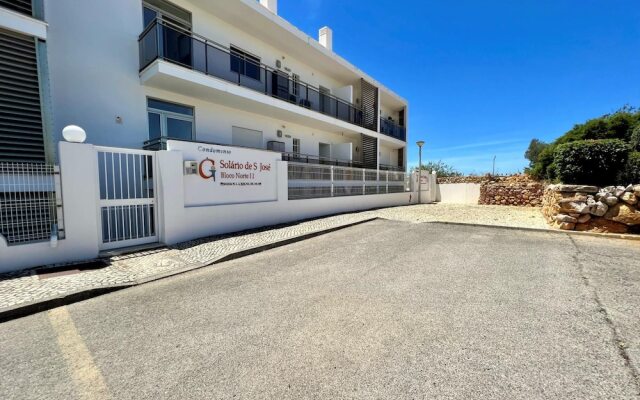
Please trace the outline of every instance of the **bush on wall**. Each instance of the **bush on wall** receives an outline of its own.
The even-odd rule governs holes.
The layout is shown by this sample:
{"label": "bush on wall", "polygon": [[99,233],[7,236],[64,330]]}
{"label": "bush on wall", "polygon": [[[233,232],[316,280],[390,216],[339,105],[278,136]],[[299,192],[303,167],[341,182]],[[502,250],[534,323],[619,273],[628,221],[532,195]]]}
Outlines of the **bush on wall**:
{"label": "bush on wall", "polygon": [[629,150],[629,146],[625,141],[617,139],[605,139],[603,140],[582,140],[559,145],[554,152],[554,160],[557,176],[562,182],[567,183],[589,184],[599,186],[610,185],[617,181],[627,161]]}

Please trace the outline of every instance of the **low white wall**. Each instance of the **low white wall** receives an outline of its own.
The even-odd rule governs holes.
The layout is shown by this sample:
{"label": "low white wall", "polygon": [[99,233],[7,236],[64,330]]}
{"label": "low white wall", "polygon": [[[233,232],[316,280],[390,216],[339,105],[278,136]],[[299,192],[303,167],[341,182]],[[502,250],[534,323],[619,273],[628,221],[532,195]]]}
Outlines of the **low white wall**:
{"label": "low white wall", "polygon": [[436,201],[444,203],[463,204],[478,204],[480,196],[480,184],[462,183],[458,184],[437,184],[437,199]]}
{"label": "low white wall", "polygon": [[[418,180],[418,173],[416,172],[411,173],[411,180],[410,182],[411,190],[415,192],[415,196],[419,195],[417,194],[420,186],[420,200],[421,204],[426,204],[433,203],[437,201],[437,175],[434,173],[430,173],[422,170],[422,183],[423,184],[419,185]],[[416,198],[416,204],[419,199]]]}
{"label": "low white wall", "polygon": [[65,235],[65,239],[58,240],[56,247],[51,247],[50,241],[8,246],[5,240],[0,235],[0,272],[8,272],[42,265],[64,263],[94,259],[98,256],[99,237],[97,215],[97,161],[95,149],[92,145],[76,144],[61,142],[59,146],[61,182]]}
{"label": "low white wall", "polygon": [[[277,200],[265,202],[193,207],[185,206],[184,158],[182,151],[160,151],[156,153],[157,162],[155,187],[157,191],[159,241],[168,245],[212,235],[227,233],[345,212],[412,204],[417,202],[417,191],[377,195],[353,196],[300,200],[288,200],[288,163],[281,161],[276,162],[275,184],[277,188]],[[62,197],[64,218],[65,238],[58,240],[56,247],[51,247],[50,241],[10,246],[0,236],[0,272],[6,272],[44,265],[58,264],[95,259],[99,254],[101,242],[97,161],[97,149],[92,145],[61,142],[59,146]],[[423,201],[428,202],[435,190],[424,191]]]}
{"label": "low white wall", "polygon": [[212,235],[239,231],[333,214],[376,208],[411,204],[416,201],[416,193],[409,192],[377,195],[339,197],[299,200],[288,200],[287,162],[277,161],[277,175],[278,201],[197,207],[184,207],[184,194],[170,188],[183,188],[184,180],[181,167],[182,163],[182,152],[164,151],[158,153],[160,167],[157,175],[160,193],[171,193],[170,197],[163,194],[160,211],[162,221],[160,235],[162,243],[172,244]]}

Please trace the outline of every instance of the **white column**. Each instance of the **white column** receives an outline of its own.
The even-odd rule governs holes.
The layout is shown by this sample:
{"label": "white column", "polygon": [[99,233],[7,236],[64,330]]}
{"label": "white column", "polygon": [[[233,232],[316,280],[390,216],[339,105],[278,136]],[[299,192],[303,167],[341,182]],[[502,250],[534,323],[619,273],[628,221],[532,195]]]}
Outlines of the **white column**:
{"label": "white column", "polygon": [[183,230],[187,228],[183,217],[185,208],[184,189],[183,158],[182,152],[178,151],[157,151],[156,156],[157,163],[156,176],[158,219],[158,227],[159,241],[168,245],[180,242],[183,236]]}

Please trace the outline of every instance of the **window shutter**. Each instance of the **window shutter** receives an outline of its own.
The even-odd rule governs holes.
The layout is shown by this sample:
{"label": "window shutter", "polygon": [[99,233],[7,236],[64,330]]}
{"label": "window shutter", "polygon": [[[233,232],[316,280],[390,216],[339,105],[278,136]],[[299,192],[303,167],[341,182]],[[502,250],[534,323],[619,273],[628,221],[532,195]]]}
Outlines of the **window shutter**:
{"label": "window shutter", "polygon": [[45,162],[45,157],[37,59],[35,38],[15,34],[4,30],[0,30],[0,162]]}

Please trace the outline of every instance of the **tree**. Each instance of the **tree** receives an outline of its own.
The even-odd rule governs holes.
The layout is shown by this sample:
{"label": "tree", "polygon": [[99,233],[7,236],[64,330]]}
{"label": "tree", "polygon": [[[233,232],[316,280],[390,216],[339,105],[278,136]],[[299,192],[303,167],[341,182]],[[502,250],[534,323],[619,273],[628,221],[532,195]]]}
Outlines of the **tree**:
{"label": "tree", "polygon": [[[452,166],[447,164],[440,160],[436,162],[430,161],[422,164],[422,170],[425,170],[429,172],[435,171],[439,177],[462,176],[462,173],[458,171]],[[416,172],[418,169],[418,167],[414,167],[411,171]]]}
{"label": "tree", "polygon": [[[577,124],[571,129],[551,143],[544,143],[536,139],[532,140],[524,156],[530,161],[530,166],[526,171],[536,178],[554,181],[558,180],[577,179],[571,171],[587,171],[595,161],[589,158],[594,155],[588,151],[585,157],[575,157],[570,160],[566,160],[558,152],[562,145],[579,142],[618,139],[627,145],[628,150],[624,157],[610,161],[615,163],[621,159],[627,160],[629,151],[640,151],[640,110],[629,106],[624,106],[616,112],[588,120],[581,124]],[[637,164],[631,163],[626,169],[632,168]],[[563,154],[567,155],[566,147],[561,148],[565,149]],[[587,179],[582,174],[579,179]],[[566,163],[571,160],[571,165]]]}
{"label": "tree", "polygon": [[534,138],[532,139],[528,148],[525,153],[525,158],[530,161],[530,166],[533,167],[537,162],[539,157],[543,150],[550,146],[546,143]]}

